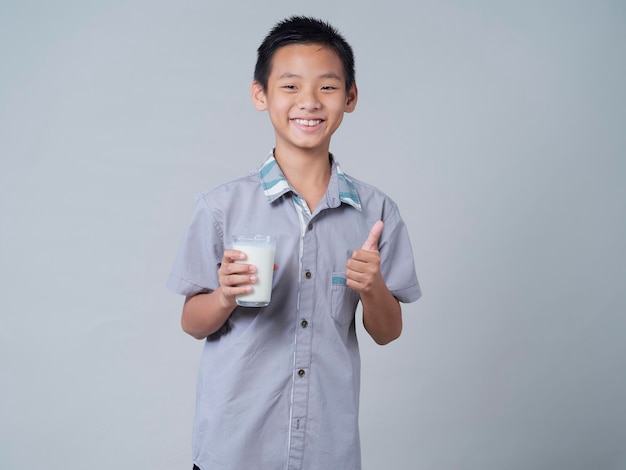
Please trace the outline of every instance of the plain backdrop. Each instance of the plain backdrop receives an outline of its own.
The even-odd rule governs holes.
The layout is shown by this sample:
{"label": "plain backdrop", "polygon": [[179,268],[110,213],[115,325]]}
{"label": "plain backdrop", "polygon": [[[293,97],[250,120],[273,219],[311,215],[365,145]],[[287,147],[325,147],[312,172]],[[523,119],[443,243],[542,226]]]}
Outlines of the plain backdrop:
{"label": "plain backdrop", "polygon": [[356,55],[360,102],[336,134],[331,148],[347,173],[381,187],[398,203],[410,231],[423,299],[405,307],[403,337],[379,348],[358,326],[363,361],[361,423],[364,470],[616,470],[626,468],[626,5],[622,0],[568,1],[421,0],[292,2],[120,0],[0,1],[0,469],[7,470],[189,469],[195,382],[202,344],[181,332],[179,322],[182,299],[164,286],[197,192],[259,166],[274,143],[268,115],[255,111],[248,97],[257,46],[274,23],[294,13],[329,19],[350,40]]}

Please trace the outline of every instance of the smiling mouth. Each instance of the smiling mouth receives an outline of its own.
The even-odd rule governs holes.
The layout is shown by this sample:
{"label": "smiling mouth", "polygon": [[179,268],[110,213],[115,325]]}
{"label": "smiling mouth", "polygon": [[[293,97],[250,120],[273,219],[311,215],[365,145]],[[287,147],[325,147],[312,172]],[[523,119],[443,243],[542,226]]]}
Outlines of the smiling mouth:
{"label": "smiling mouth", "polygon": [[292,120],[299,125],[310,127],[313,127],[318,125],[324,122],[320,119],[313,120],[299,119],[297,118]]}

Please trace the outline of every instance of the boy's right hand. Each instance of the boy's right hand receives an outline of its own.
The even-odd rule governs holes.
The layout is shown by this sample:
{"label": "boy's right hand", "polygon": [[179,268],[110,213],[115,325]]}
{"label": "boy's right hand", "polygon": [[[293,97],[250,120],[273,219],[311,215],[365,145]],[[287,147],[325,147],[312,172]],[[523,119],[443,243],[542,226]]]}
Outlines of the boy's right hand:
{"label": "boy's right hand", "polygon": [[247,258],[244,252],[236,250],[225,250],[218,272],[221,296],[225,306],[235,308],[237,304],[235,298],[240,295],[250,293],[253,289],[252,284],[256,283],[258,279],[255,274],[256,270],[256,266],[240,262]]}

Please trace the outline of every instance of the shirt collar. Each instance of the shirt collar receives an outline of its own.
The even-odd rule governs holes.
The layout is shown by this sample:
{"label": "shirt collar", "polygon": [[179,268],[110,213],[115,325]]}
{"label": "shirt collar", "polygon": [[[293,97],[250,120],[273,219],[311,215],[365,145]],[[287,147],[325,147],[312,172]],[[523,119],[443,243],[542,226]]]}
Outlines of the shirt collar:
{"label": "shirt collar", "polygon": [[[272,151],[259,170],[259,176],[267,200],[270,204],[287,193],[291,192],[295,192],[285,177],[275,159]],[[355,186],[351,179],[345,174],[338,163],[331,154],[331,178],[327,192],[327,196],[330,201],[337,200],[341,203],[349,204],[360,211],[361,209],[361,202]]]}

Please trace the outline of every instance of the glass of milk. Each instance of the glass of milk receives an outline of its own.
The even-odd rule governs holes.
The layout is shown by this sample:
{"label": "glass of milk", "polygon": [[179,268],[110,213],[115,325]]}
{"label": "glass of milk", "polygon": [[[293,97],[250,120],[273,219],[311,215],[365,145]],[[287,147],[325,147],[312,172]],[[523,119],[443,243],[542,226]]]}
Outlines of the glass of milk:
{"label": "glass of milk", "polygon": [[262,307],[267,306],[270,302],[271,298],[276,242],[276,238],[272,236],[262,235],[235,235],[233,238],[233,249],[244,252],[248,257],[244,260],[236,260],[237,263],[251,264],[255,266],[258,279],[256,283],[252,285],[253,291],[247,294],[241,295],[236,297],[236,301],[238,305],[246,307]]}

